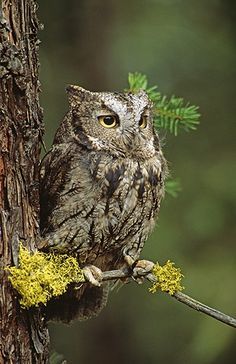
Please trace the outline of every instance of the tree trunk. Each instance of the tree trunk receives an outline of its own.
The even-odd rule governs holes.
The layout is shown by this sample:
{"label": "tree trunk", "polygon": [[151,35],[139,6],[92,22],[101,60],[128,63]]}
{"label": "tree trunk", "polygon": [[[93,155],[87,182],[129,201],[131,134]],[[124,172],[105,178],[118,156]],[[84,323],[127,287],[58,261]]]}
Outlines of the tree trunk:
{"label": "tree trunk", "polygon": [[36,14],[37,7],[34,0],[2,0],[0,15],[0,364],[7,363],[47,363],[49,339],[47,327],[40,310],[24,310],[20,308],[17,295],[9,283],[7,271],[3,269],[10,265],[17,264],[19,243],[20,240],[30,250],[36,250],[36,238],[39,233],[39,211],[38,178],[40,150],[40,143],[43,128],[42,119],[42,111],[39,104],[38,53],[38,41],[37,34],[39,26]]}

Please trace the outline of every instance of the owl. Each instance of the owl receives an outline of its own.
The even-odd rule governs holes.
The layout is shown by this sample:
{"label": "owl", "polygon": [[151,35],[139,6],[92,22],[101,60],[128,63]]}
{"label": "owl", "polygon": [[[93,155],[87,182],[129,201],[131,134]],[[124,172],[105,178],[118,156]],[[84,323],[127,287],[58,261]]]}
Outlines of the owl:
{"label": "owl", "polygon": [[40,197],[41,205],[41,231],[44,250],[60,254],[65,253],[76,257],[80,266],[84,268],[89,281],[78,289],[71,288],[61,297],[50,301],[47,310],[48,319],[55,319],[68,322],[76,318],[81,320],[97,315],[106,303],[109,290],[109,283],[98,283],[99,272],[123,268],[128,265],[132,268],[137,261],[144,244],[153,228],[164,193],[164,182],[167,168],[157,133],[154,129],[152,117],[152,104],[144,90],[135,93],[91,92],[80,87],[71,85],[67,87],[69,102],[69,110],[56,133],[52,147],[41,163]]}

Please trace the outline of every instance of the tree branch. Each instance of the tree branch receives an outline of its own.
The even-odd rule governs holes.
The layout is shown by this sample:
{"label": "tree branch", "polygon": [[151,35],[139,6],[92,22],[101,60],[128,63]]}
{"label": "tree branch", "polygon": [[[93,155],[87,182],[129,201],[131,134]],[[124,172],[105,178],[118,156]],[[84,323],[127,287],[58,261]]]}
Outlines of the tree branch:
{"label": "tree branch", "polygon": [[[193,309],[201,312],[205,314],[214,318],[215,319],[235,328],[236,328],[236,319],[219,311],[204,304],[183,293],[178,291],[171,296],[180,302],[188,306]],[[132,277],[130,270],[126,269],[121,270],[117,270],[107,271],[103,272],[103,281],[119,279]],[[156,282],[157,278],[153,274],[149,273],[150,274],[143,274],[143,276],[152,282]]]}
{"label": "tree branch", "polygon": [[[55,255],[39,252],[32,254],[25,248],[20,245],[19,260],[19,267],[14,267],[8,268],[10,274],[10,280],[14,288],[19,292],[22,297],[20,302],[23,307],[37,306],[41,303],[45,304],[54,296],[59,296],[64,293],[67,286],[73,282],[78,290],[81,285],[93,281],[85,277],[84,270],[80,268],[76,259],[65,255]],[[166,292],[171,296],[195,310],[199,311],[220,321],[232,327],[236,327],[236,319],[204,304],[181,292],[183,288],[181,284],[181,279],[183,276],[180,269],[175,267],[173,262],[167,261],[165,265],[161,266],[145,260],[141,264],[142,260],[136,266],[135,271],[127,266],[122,269],[106,271],[102,272],[102,281],[116,280],[120,279],[131,278],[135,279],[137,283],[142,282],[142,278],[145,278],[154,284],[149,291],[154,293],[157,289]],[[50,281],[47,277],[47,283],[46,288],[42,273],[42,269],[50,273]],[[150,271],[148,272],[143,267],[148,267],[144,262],[150,264]],[[55,281],[57,289],[55,294]]]}
{"label": "tree branch", "polygon": [[219,311],[200,302],[185,294],[181,292],[176,292],[173,296],[174,298],[180,302],[185,304],[192,308],[216,319],[217,320],[222,322],[228,325],[236,328],[236,319]]}

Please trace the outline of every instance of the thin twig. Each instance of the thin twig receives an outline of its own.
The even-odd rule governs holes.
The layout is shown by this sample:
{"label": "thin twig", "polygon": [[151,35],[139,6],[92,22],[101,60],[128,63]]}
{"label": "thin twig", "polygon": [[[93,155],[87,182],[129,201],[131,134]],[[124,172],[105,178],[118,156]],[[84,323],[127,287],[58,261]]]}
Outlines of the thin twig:
{"label": "thin twig", "polygon": [[[180,302],[190,307],[195,310],[199,311],[207,315],[232,327],[236,328],[236,319],[219,311],[204,304],[198,301],[183,293],[178,291],[171,296]],[[119,279],[132,277],[130,270],[126,269],[121,270],[117,270],[107,271],[103,272],[103,281]],[[148,276],[146,273],[142,275],[152,282],[156,282],[157,280],[153,274],[149,273]]]}
{"label": "thin twig", "polygon": [[180,302],[185,304],[194,309],[212,317],[219,321],[220,321],[226,324],[235,328],[236,328],[236,319],[219,311],[204,304],[181,292],[177,292],[172,296]]}

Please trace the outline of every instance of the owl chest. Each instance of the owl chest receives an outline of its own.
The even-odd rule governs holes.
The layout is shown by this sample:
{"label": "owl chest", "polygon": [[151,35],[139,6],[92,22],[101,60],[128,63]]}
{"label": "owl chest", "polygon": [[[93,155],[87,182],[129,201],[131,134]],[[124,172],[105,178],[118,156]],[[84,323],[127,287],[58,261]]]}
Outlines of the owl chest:
{"label": "owl chest", "polygon": [[158,160],[154,160],[149,163],[143,164],[130,160],[121,162],[108,164],[102,173],[97,172],[97,179],[95,179],[94,188],[96,196],[96,204],[90,219],[93,220],[94,228],[94,237],[101,243],[111,247],[114,243],[118,244],[125,245],[127,241],[133,238],[137,239],[140,235],[144,234],[146,239],[147,233],[159,208],[159,204],[162,192],[161,181],[161,167]]}

